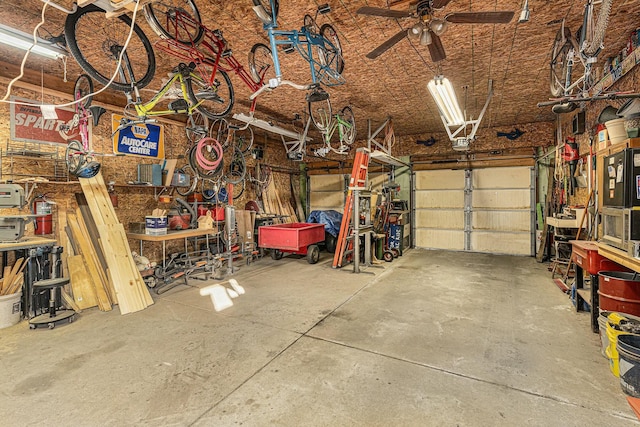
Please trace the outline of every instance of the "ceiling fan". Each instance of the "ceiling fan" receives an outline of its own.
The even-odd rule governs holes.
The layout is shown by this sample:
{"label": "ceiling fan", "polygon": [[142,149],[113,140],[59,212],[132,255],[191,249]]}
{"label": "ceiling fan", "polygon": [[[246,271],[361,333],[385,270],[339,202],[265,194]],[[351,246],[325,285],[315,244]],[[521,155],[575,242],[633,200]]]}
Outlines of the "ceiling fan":
{"label": "ceiling fan", "polygon": [[450,0],[418,0],[415,4],[415,10],[403,11],[365,6],[357,10],[357,14],[393,18],[418,18],[418,22],[408,29],[403,29],[365,56],[370,59],[375,59],[406,37],[418,41],[422,45],[428,45],[432,61],[437,62],[444,60],[446,56],[440,37],[446,30],[449,23],[456,24],[492,24],[509,23],[514,16],[514,12],[508,11],[462,12],[449,13],[442,19],[434,18],[434,11],[442,8],[452,1]]}

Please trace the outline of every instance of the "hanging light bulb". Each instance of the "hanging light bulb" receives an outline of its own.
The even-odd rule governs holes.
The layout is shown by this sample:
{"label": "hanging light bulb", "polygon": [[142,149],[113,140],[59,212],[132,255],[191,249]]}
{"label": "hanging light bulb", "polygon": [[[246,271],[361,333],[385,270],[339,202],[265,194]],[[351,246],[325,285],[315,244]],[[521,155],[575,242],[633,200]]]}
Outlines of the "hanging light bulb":
{"label": "hanging light bulb", "polygon": [[424,28],[425,28],[423,23],[422,22],[418,22],[410,28],[408,30],[408,37],[413,40],[418,40],[420,37]]}
{"label": "hanging light bulb", "polygon": [[431,29],[435,34],[439,36],[443,34],[446,30],[448,25],[446,21],[438,19],[433,19],[430,24]]}
{"label": "hanging light bulb", "polygon": [[425,28],[422,32],[421,36],[420,37],[420,45],[425,46],[426,46],[432,43],[432,38],[431,33],[429,29]]}

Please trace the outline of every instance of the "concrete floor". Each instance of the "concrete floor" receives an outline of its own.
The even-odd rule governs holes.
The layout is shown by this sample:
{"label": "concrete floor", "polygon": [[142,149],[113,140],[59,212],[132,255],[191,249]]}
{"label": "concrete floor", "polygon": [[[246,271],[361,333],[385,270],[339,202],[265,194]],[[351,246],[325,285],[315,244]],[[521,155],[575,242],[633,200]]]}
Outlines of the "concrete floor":
{"label": "concrete floor", "polygon": [[[181,286],[156,298],[156,304],[143,311],[121,317],[117,309],[107,313],[92,309],[81,313],[76,322],[49,329],[29,330],[26,322],[0,331],[0,425],[120,426],[129,425],[226,426],[230,425],[451,426],[640,426],[601,353],[599,337],[590,331],[587,313],[575,313],[568,299],[553,283],[545,266],[530,258],[413,250],[396,260],[355,276],[350,267],[333,271],[329,254],[322,252],[320,264],[310,265],[303,259],[288,257],[276,262],[267,257],[240,271],[235,277],[246,290],[233,307],[217,314],[208,298],[199,295],[198,289]],[[209,282],[191,281],[201,288]]]}

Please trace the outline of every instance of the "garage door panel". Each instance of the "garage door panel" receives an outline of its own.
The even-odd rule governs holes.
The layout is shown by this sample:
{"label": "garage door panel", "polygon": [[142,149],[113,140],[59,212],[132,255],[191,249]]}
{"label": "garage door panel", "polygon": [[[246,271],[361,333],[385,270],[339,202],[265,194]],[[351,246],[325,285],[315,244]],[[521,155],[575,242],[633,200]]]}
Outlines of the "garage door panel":
{"label": "garage door panel", "polygon": [[443,191],[437,190],[439,191],[416,191],[415,202],[415,207],[420,209],[421,208],[456,208],[460,209],[464,208],[464,192],[457,190]]}
{"label": "garage door panel", "polygon": [[436,171],[421,171],[416,173],[416,181],[415,188],[418,190],[455,189],[464,190],[465,180],[464,170],[440,170]]}
{"label": "garage door panel", "polygon": [[416,246],[422,248],[432,248],[454,250],[464,250],[464,231],[450,230],[418,229],[416,232]]}
{"label": "garage door panel", "polygon": [[473,170],[472,179],[473,189],[482,188],[486,189],[491,188],[529,188],[531,184],[531,171],[529,168],[515,167],[509,167],[505,168],[500,168],[499,173],[496,173],[496,168],[482,169]]}
{"label": "garage door panel", "polygon": [[503,209],[530,209],[531,199],[531,193],[529,189],[514,189],[512,190],[473,190],[472,205],[473,209],[480,208]]}
{"label": "garage door panel", "polygon": [[416,210],[416,223],[421,225],[420,227],[430,228],[453,229],[457,229],[464,230],[464,212],[461,210]]}
{"label": "garage door panel", "polygon": [[310,192],[310,204],[313,210],[336,210],[343,213],[344,207],[344,194],[341,192]]}
{"label": "garage door panel", "polygon": [[380,174],[372,175],[374,174],[369,174],[368,179],[369,186],[371,190],[381,192],[384,183],[388,181],[388,174]]}
{"label": "garage door panel", "polygon": [[487,230],[519,232],[529,232],[531,228],[531,213],[528,211],[476,211],[472,213],[472,224],[473,230]]}
{"label": "garage door panel", "polygon": [[323,191],[335,191],[342,192],[344,189],[344,180],[343,175],[310,175],[310,192]]}
{"label": "garage door panel", "polygon": [[501,254],[526,255],[527,256],[531,255],[531,232],[518,233],[498,232],[482,232],[478,231],[471,234],[471,251]]}

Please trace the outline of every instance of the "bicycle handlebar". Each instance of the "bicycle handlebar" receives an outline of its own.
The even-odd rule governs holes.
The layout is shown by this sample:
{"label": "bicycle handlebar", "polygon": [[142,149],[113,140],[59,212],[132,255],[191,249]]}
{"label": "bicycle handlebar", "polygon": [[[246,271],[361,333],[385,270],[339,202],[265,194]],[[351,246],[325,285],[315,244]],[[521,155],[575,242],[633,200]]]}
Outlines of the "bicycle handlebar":
{"label": "bicycle handlebar", "polygon": [[279,80],[275,78],[269,80],[268,84],[264,85],[254,93],[250,95],[249,99],[253,100],[259,96],[263,91],[270,89],[274,89],[283,84],[288,85],[300,90],[309,90],[314,86],[311,84],[305,85],[301,85],[291,81],[287,80]]}
{"label": "bicycle handlebar", "polygon": [[124,129],[132,126],[138,124],[151,124],[156,123],[159,121],[156,119],[148,119],[148,118],[133,120],[125,118],[121,119],[121,120],[120,124],[112,134],[112,137],[117,132]]}

